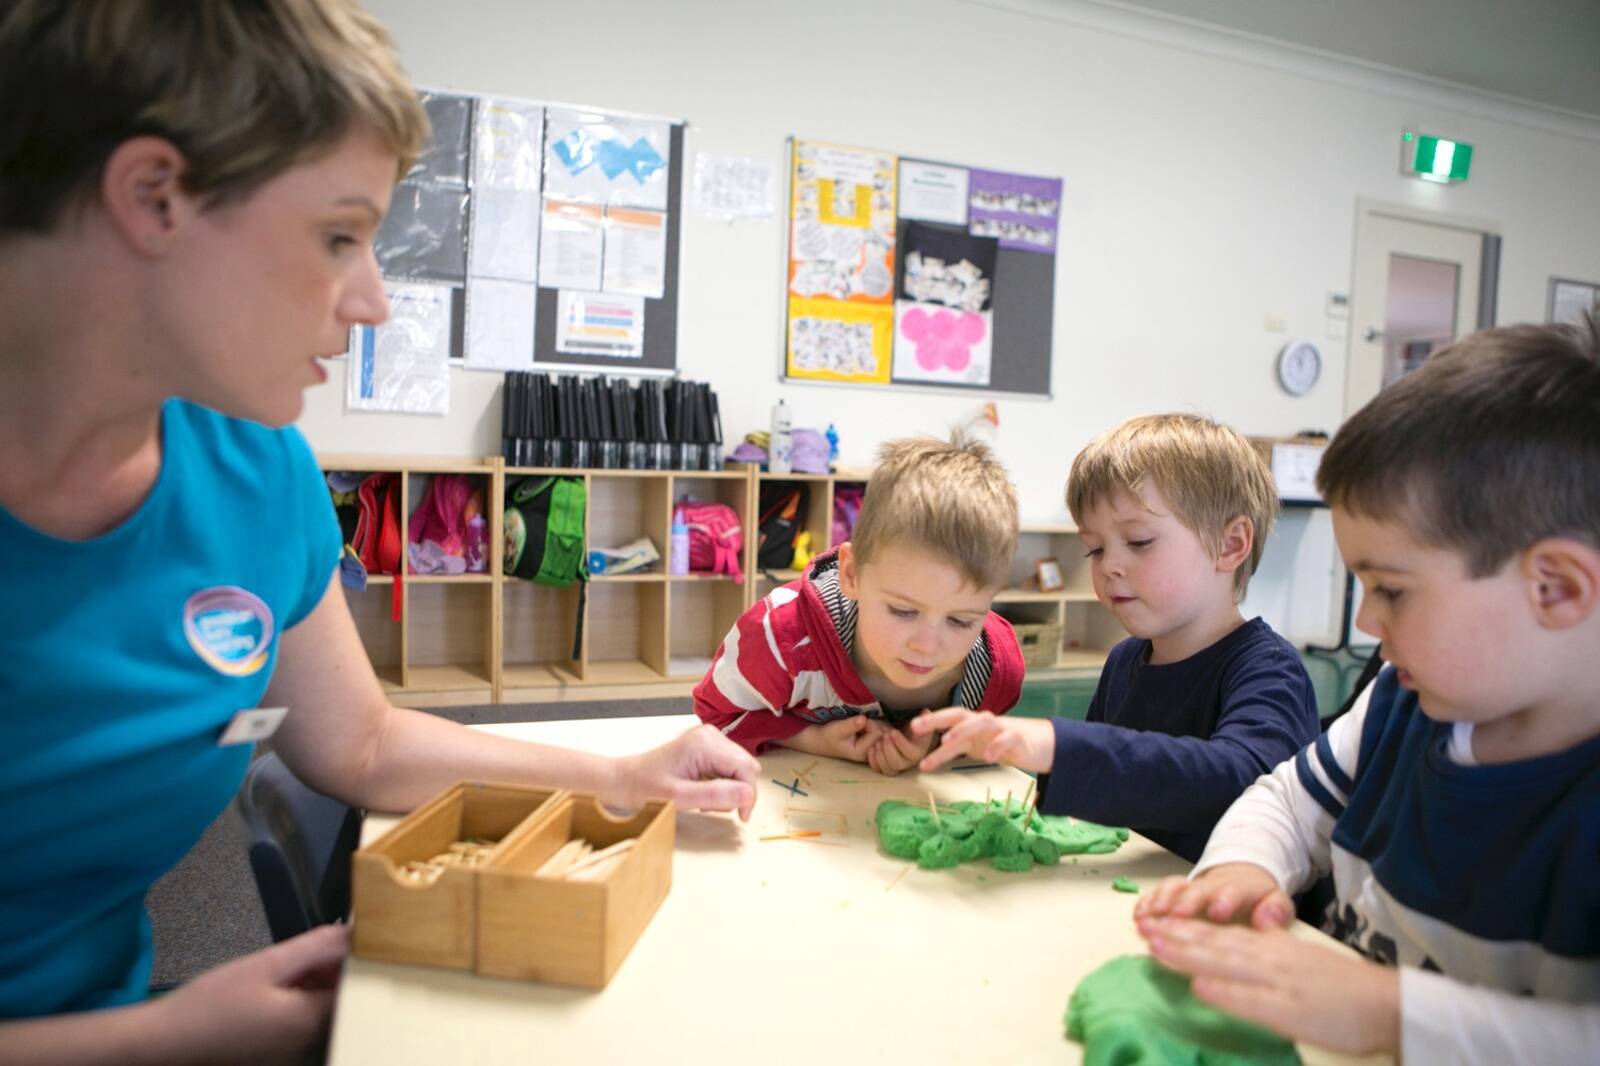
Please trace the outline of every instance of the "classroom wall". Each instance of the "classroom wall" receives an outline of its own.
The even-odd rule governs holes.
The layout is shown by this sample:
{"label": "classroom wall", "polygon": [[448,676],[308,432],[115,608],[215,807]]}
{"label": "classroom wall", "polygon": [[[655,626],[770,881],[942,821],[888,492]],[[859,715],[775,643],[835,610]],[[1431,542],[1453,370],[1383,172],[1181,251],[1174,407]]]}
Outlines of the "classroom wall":
{"label": "classroom wall", "polygon": [[[1020,488],[1026,520],[1063,518],[1062,481],[1072,455],[1092,435],[1130,415],[1168,409],[1203,411],[1254,435],[1336,426],[1341,416],[1345,342],[1328,338],[1327,294],[1349,292],[1356,197],[1485,218],[1503,234],[1499,321],[1542,320],[1550,274],[1600,280],[1599,123],[1080,0],[810,0],[548,2],[544,0],[366,0],[395,36],[411,76],[425,86],[588,104],[689,120],[686,175],[698,150],[782,161],[787,135],[1064,178],[1051,401],[1002,398],[996,446]],[[686,192],[679,341],[679,370],[716,386],[729,439],[766,425],[773,402],[786,398],[799,425],[837,425],[845,462],[868,463],[877,442],[898,435],[941,431],[978,413],[978,397],[779,383],[784,243],[781,185],[775,218],[729,222],[698,217]],[[498,451],[500,375],[452,370],[451,414],[443,418],[344,413],[342,369],[310,396],[300,425],[318,450],[480,455]],[[1338,616],[1327,515],[1292,512],[1282,522],[1246,605],[1298,640],[1330,637]],[[1407,127],[1457,137],[1476,145],[1471,182],[1455,188],[1400,176],[1398,134]],[[1308,396],[1292,399],[1276,386],[1273,360],[1285,340],[1303,335],[1324,348],[1324,377]]]}

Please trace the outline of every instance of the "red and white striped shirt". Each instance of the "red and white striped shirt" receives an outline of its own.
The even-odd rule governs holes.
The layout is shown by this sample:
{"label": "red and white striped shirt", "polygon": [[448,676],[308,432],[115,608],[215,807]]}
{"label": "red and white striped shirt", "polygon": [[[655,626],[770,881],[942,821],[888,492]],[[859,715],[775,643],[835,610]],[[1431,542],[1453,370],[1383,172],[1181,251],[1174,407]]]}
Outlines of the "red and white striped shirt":
{"label": "red and white striped shirt", "polygon": [[[839,591],[836,552],[817,557],[806,576],[777,588],[743,614],[718,649],[711,668],[693,692],[695,713],[755,754],[814,725],[859,714],[899,721],[909,716],[887,712],[863,682],[851,658],[857,605]],[[1018,700],[1025,665],[1011,624],[991,611],[966,661],[961,681],[952,692],[950,704],[1001,714],[1009,710]]]}

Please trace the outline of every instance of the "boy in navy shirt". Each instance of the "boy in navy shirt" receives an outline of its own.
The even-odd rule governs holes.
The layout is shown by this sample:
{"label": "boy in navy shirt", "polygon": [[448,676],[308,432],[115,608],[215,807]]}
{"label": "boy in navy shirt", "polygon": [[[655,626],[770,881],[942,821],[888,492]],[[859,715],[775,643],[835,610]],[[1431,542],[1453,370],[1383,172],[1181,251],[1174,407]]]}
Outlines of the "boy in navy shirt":
{"label": "boy in navy shirt", "polygon": [[[1298,756],[1252,786],[1220,821],[1191,882],[1173,878],[1140,900],[1136,915],[1157,959],[1193,976],[1196,996],[1297,1039],[1348,1053],[1391,1053],[1408,1063],[1592,1063],[1600,1046],[1600,516],[1600,332],[1592,320],[1582,329],[1523,326],[1485,331],[1457,343],[1382,393],[1340,428],[1317,472],[1342,555],[1364,586],[1360,628],[1381,638],[1388,665],[1351,710]],[[1293,916],[1287,895],[1331,873],[1334,897],[1322,926],[1373,961],[1340,954],[1279,929]],[[1230,929],[1187,918],[1254,924]]]}
{"label": "boy in navy shirt", "polygon": [[920,765],[929,771],[965,753],[1041,773],[1039,811],[1130,827],[1191,861],[1198,858],[1217,819],[1252,781],[1303,747],[1318,731],[1314,692],[1297,651],[1259,618],[1246,622],[1237,606],[1259,561],[1278,503],[1272,476],[1258,452],[1237,432],[1198,415],[1172,414],[1132,419],[1092,441],[1073,462],[1066,499],[1090,559],[1096,596],[1131,634],[1108,657],[1086,719],[1006,719],[954,708],[926,715],[912,723],[917,733],[946,729],[941,745]]}

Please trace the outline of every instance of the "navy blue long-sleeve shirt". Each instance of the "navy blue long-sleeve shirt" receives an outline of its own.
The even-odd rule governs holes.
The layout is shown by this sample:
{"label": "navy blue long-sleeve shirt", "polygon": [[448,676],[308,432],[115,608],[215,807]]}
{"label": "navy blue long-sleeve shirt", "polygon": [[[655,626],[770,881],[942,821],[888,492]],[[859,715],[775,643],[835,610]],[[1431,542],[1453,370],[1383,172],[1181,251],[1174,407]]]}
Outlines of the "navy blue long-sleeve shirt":
{"label": "navy blue long-sleeve shirt", "polygon": [[1297,650],[1258,618],[1244,624],[1209,647],[1178,663],[1149,665],[1150,641],[1132,637],[1118,644],[1109,655],[1085,720],[1055,719],[1056,745],[1051,773],[1041,777],[1039,810],[1048,814],[1065,814],[1104,824],[1129,827],[1192,862],[1197,861],[1217,820],[1249,784],[1316,738],[1319,729],[1314,690]]}

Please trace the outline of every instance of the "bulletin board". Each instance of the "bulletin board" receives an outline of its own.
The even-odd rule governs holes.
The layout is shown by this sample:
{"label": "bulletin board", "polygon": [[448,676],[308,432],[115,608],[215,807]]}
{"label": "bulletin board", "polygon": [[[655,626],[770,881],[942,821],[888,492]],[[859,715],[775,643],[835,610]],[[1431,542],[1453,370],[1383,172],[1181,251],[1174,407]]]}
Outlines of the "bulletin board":
{"label": "bulletin board", "polygon": [[354,330],[350,353],[359,365],[349,376],[348,407],[443,414],[450,364],[491,371],[561,368],[667,375],[675,370],[683,130],[681,121],[507,98],[425,90],[421,97],[432,127],[432,139],[412,170],[398,184],[374,246],[390,298],[391,318],[380,327]]}
{"label": "bulletin board", "polygon": [[796,138],[790,141],[790,181],[783,376],[786,380],[835,382],[871,386],[920,386],[959,391],[1049,396],[1056,253],[1062,180],[920,159]]}

